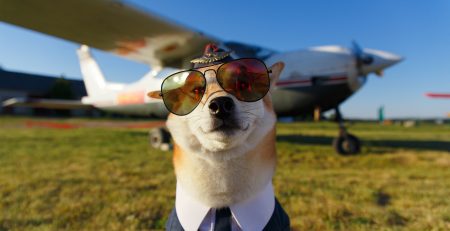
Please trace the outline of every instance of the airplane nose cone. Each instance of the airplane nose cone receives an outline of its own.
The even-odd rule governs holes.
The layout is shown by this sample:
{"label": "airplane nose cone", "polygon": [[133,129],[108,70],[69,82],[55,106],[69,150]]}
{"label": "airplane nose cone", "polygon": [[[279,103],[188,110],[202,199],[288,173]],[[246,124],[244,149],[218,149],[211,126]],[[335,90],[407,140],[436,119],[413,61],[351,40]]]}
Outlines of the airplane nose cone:
{"label": "airplane nose cone", "polygon": [[364,53],[370,57],[372,58],[372,62],[369,64],[364,66],[362,70],[366,73],[380,71],[397,63],[403,60],[403,57],[400,56],[389,52],[379,50],[369,49],[364,49]]}

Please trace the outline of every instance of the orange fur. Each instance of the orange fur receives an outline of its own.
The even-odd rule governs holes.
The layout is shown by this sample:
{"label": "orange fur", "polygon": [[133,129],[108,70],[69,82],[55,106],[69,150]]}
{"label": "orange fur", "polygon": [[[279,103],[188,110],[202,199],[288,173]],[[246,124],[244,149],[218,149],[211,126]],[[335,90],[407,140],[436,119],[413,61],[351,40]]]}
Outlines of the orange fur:
{"label": "orange fur", "polygon": [[[272,162],[274,165],[276,161],[276,150],[275,146],[276,140],[276,129],[274,125],[271,130],[252,151],[249,152],[247,156],[252,159],[260,158],[268,162]],[[273,110],[270,94],[263,98],[265,99],[264,100],[263,99],[264,105],[268,110],[269,112],[274,113]]]}
{"label": "orange fur", "polygon": [[174,142],[173,143],[173,162],[175,169],[182,165],[183,164],[182,162],[183,156],[184,154],[182,149]]}

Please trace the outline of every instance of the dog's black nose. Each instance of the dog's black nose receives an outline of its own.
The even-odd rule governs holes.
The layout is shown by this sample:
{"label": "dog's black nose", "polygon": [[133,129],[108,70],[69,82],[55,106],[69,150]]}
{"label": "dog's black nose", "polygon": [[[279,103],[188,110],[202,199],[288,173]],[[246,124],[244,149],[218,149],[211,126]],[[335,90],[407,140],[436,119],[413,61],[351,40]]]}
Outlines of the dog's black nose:
{"label": "dog's black nose", "polygon": [[218,97],[213,99],[212,99],[209,104],[210,113],[216,117],[222,119],[224,119],[230,116],[234,109],[234,101],[229,97]]}

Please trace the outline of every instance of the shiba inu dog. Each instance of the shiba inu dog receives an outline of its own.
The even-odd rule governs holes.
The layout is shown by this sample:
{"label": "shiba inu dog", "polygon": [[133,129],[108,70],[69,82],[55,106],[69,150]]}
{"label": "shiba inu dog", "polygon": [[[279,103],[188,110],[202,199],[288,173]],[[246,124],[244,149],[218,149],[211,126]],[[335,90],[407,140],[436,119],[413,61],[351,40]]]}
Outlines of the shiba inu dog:
{"label": "shiba inu dog", "polygon": [[166,106],[171,113],[168,117],[167,126],[173,138],[174,146],[173,162],[177,180],[176,206],[167,225],[167,230],[289,230],[289,218],[275,199],[272,186],[272,178],[276,167],[275,130],[276,116],[274,112],[270,94],[284,66],[281,62],[273,64],[268,70],[262,61],[255,59],[232,59],[229,52],[223,50],[214,45],[208,45],[202,58],[193,60],[194,69],[173,74],[164,80],[161,92],[150,92],[148,96],[163,99]]}

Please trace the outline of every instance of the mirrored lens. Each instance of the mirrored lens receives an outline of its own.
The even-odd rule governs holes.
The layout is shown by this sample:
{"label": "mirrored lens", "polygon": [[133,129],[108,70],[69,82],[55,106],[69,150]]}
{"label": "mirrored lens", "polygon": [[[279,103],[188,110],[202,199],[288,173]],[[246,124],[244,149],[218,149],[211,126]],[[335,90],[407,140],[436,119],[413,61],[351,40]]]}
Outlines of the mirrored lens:
{"label": "mirrored lens", "polygon": [[240,59],[224,64],[218,69],[217,76],[217,80],[224,90],[232,94],[241,101],[252,102],[262,99],[268,92],[270,86],[270,82],[267,68],[262,61],[255,59]]}
{"label": "mirrored lens", "polygon": [[201,72],[195,71],[182,71],[174,74],[168,77],[163,81],[162,86],[162,97],[165,105],[169,111],[177,115],[184,115],[188,114],[194,110],[200,102],[205,91],[206,85],[206,81]]}

